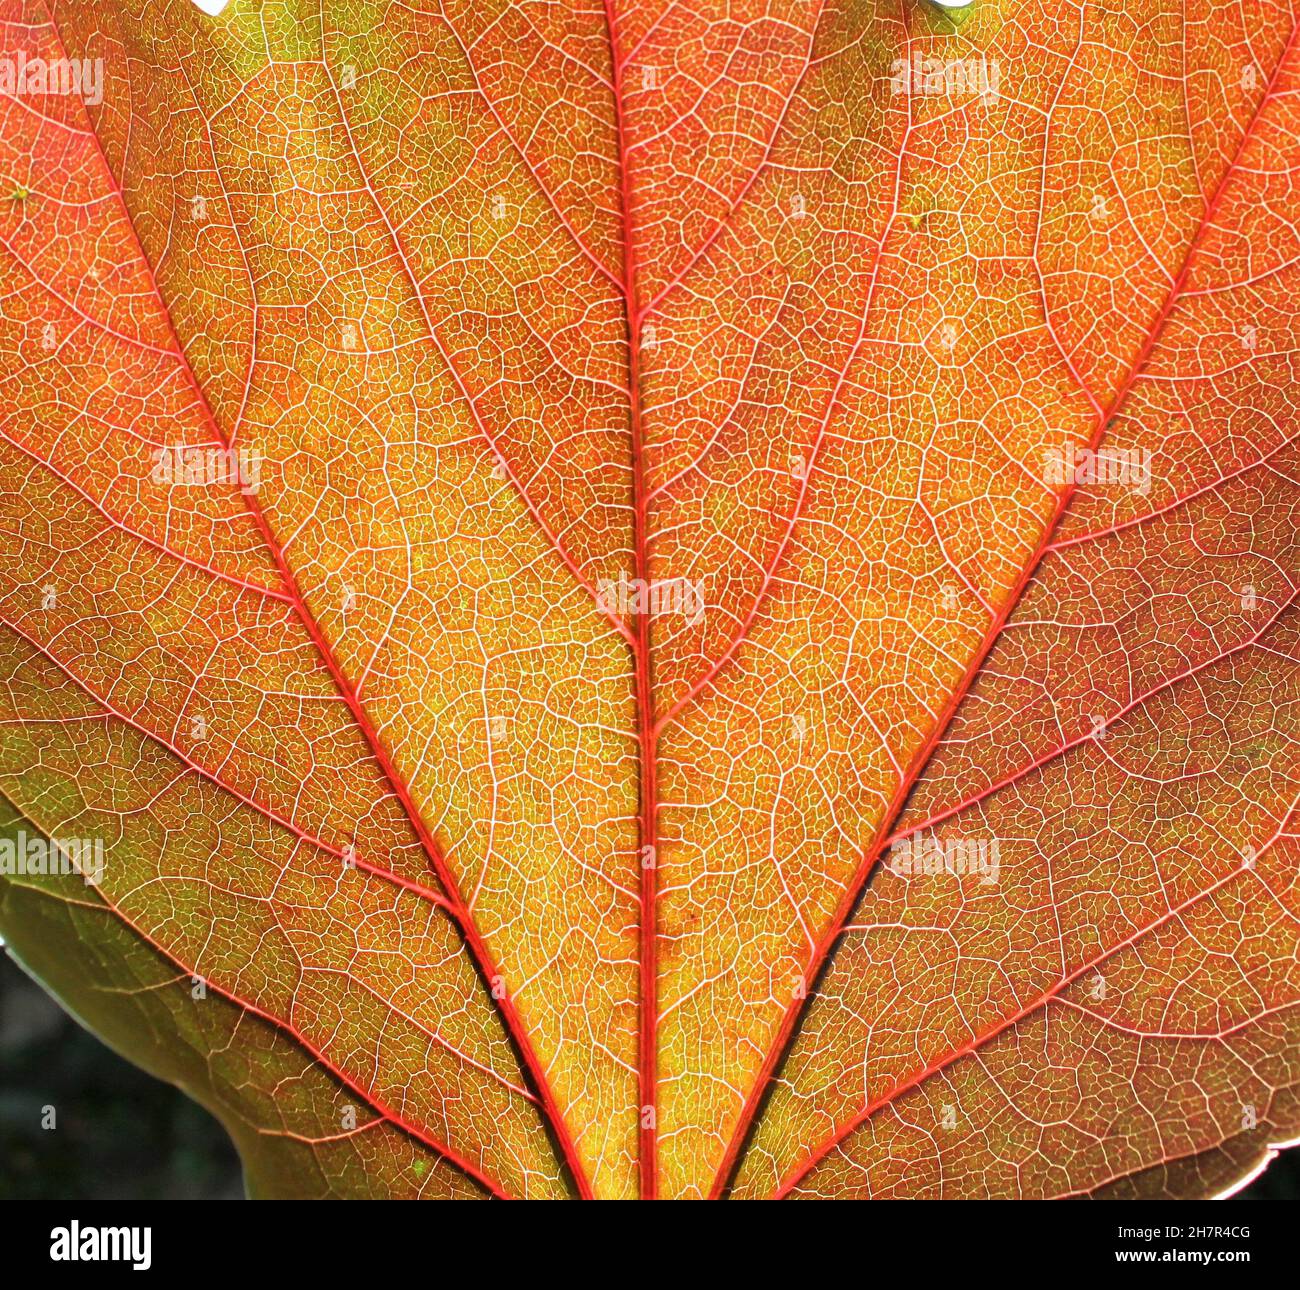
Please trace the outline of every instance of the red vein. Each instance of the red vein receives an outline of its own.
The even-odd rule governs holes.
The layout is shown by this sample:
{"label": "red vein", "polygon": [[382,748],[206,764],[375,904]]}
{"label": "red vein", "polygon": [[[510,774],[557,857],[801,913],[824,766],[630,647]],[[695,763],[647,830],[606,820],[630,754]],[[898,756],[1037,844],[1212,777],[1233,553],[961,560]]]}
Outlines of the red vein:
{"label": "red vein", "polygon": [[[279,1018],[205,977],[139,927],[112,902],[98,885],[88,882],[101,899],[102,905],[79,904],[81,908],[100,909],[116,917],[136,936],[156,953],[192,980],[202,980],[205,986],[243,1011],[255,1016],[299,1045],[338,1081],[363,1099],[386,1120],[405,1133],[436,1152],[498,1197],[504,1199],[512,1198],[503,1185],[438,1138],[404,1118],[325,1055],[323,1051],[300,1033],[288,1020]],[[40,824],[6,795],[0,795],[20,814],[40,830]],[[63,899],[37,887],[25,888],[51,899]]]}
{"label": "red vein", "polygon": [[[482,83],[471,51],[464,43],[454,23],[442,12],[443,24],[458,47],[480,95],[495,123],[532,178],[556,217],[584,258],[618,291],[622,290],[622,282],[584,242],[563,210],[557,196],[551,193],[531,159],[508,127],[494,101]],[[412,10],[418,17],[421,11]]]}
{"label": "red vein", "polygon": [[[832,921],[815,948],[803,977],[810,985],[816,980],[858,901],[903,805],[944,735],[1052,543],[1053,536],[1079,485],[1077,480],[1068,484],[1059,496],[1038,543],[954,691],[942,709],[926,741],[919,748],[883,816],[870,846],[864,851],[854,877],[845,890]],[[1096,451],[1114,414],[1127,397],[1148,360],[1186,284],[1198,250],[1240,165],[1245,151],[1272,96],[1295,43],[1300,25],[1293,27],[1264,92],[1208,204],[1185,255],[1183,263],[1126,376],[1089,438],[1089,450]],[[715,1199],[723,1195],[737,1166],[754,1117],[793,1037],[808,1000],[796,998],[789,1005],[744,1105],[710,1193]],[[809,999],[815,993],[810,987],[805,993]]]}
{"label": "red vein", "polygon": [[963,1057],[970,1055],[1008,1029],[1049,1004],[1078,979],[1141,939],[1178,918],[1192,906],[1216,893],[1249,871],[1243,864],[1231,870],[1204,890],[1197,892],[1146,926],[1135,929],[1129,936],[1090,958],[1010,1016],[1003,1018],[971,1038],[968,1042],[938,1058],[879,1098],[870,1102],[848,1121],[838,1127],[786,1176],[773,1194],[772,1199],[783,1199],[802,1181],[815,1166],[877,1111]]}
{"label": "red vein", "polygon": [[171,741],[113,705],[53,652],[52,648],[41,643],[17,625],[0,615],[0,626],[20,639],[47,660],[102,709],[102,716],[126,725],[142,737],[158,745],[178,760],[186,770],[213,785],[270,822],[284,829],[297,839],[341,861],[347,861],[414,893],[459,919],[459,912],[445,896],[367,861],[348,855],[343,849],[328,843],[252,796],[245,793],[194,759]]}
{"label": "red vein", "polygon": [[[636,629],[632,647],[640,761],[639,816],[640,867],[638,1074],[639,1096],[639,1171],[641,1199],[658,1198],[657,1140],[658,1090],[658,925],[656,753],[650,649],[650,613],[636,613]],[[613,0],[604,0],[611,60],[624,242],[624,296],[627,327],[633,496],[634,575],[642,588],[650,586],[646,449],[640,393],[640,332],[644,311],[637,309],[636,268],[626,126],[623,109],[623,76],[625,64],[619,53]]]}
{"label": "red vein", "polygon": [[[299,617],[384,774],[411,821],[440,882],[459,913],[458,919],[466,944],[485,981],[505,980],[462,898],[453,874],[381,739],[312,613],[257,498],[242,492],[250,514],[259,529]],[[538,1091],[547,1121],[581,1195],[587,1199],[593,1194],[563,1115],[510,993],[491,992],[505,1025]],[[217,443],[228,449],[231,442],[217,419],[183,351],[172,317],[130,216],[125,197],[83,105],[86,135],[99,155],[106,180],[121,204],[128,234],[162,312],[175,348],[175,357],[193,393],[197,407]],[[51,30],[65,56],[67,49],[47,2]]]}
{"label": "red vein", "polygon": [[[292,821],[225,782],[220,776],[192,759],[171,742],[110,704],[51,651],[8,620],[0,616],[0,625],[44,657],[103,709],[102,718],[122,723],[145,739],[157,744],[180,761],[185,770],[230,795],[247,807],[283,829],[299,841],[358,870],[408,892],[442,910],[463,936],[462,912],[440,893],[361,857],[331,845],[296,825]],[[394,1013],[408,1021],[446,1051],[526,1100],[538,1103],[536,1095],[458,1048],[439,1033],[376,994],[372,987],[359,981],[362,988]]]}
{"label": "red vein", "polygon": [[213,579],[260,597],[287,604],[290,600],[284,593],[230,573],[226,573],[172,548],[166,544],[134,529],[110,513],[104,505],[58,468],[9,434],[7,429],[0,429],[0,436],[14,448],[48,471],[103,516],[113,529],[185,565],[205,573]]}
{"label": "red vein", "polygon": [[995,782],[970,794],[962,800],[909,827],[892,832],[882,845],[882,853],[903,839],[930,828],[983,802],[1077,748],[1090,743],[1101,743],[1107,728],[1149,702],[1163,692],[1237,654],[1252,649],[1300,597],[1300,589],[1294,588],[1258,629],[1236,644],[1166,677],[1104,718],[1101,730],[1090,730],[1085,734],[1066,740]]}

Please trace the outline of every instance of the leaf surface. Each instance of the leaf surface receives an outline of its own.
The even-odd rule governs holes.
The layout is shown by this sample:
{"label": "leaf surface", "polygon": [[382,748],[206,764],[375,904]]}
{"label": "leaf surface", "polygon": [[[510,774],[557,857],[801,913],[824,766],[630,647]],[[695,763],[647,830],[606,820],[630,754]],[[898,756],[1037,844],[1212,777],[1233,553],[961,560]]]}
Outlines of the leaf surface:
{"label": "leaf surface", "polygon": [[[0,793],[10,839],[102,838],[103,876],[0,879],[0,928],[18,956],[107,1040],[212,1106],[236,1136],[256,1194],[498,1196],[1207,1196],[1234,1186],[1300,1126],[1295,808],[1300,791],[1295,386],[1298,48],[1289,7],[1143,0],[1125,7],[980,0],[958,20],[925,3],[484,4],[234,3],[215,19],[191,5],[0,2],[6,52],[28,59],[103,59],[103,102],[20,87],[0,96],[1,351]],[[258,479],[160,479],[159,453],[256,462]],[[984,869],[907,871],[906,855],[978,857]]]}

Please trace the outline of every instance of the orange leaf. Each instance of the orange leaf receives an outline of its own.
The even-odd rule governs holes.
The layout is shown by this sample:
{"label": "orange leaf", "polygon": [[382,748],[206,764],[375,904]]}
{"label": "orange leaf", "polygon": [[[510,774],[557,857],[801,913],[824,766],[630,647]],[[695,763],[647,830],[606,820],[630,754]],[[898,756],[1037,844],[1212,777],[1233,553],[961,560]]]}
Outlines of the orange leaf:
{"label": "orange leaf", "polygon": [[1140,0],[1122,9],[980,0],[958,14],[921,0],[620,4],[198,5],[0,0],[0,398],[0,543],[0,928],[16,954],[108,1041],[215,1109],[238,1141],[255,1194],[363,1196],[1190,1196],[1229,1190],[1300,1126],[1298,920],[1300,466],[1293,431],[1300,52],[1289,8]]}

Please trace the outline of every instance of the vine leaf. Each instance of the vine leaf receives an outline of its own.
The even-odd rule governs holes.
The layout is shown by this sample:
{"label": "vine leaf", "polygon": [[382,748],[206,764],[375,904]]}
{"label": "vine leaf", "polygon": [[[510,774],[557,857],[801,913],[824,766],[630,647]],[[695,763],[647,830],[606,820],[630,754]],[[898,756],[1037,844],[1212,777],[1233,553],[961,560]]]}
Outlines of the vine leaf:
{"label": "vine leaf", "polygon": [[0,927],[12,952],[107,1042],[209,1105],[232,1131],[255,1195],[556,1197],[1213,1195],[1237,1185],[1300,1129],[1296,827],[1300,783],[1295,402],[1300,52],[1289,8],[1140,0],[1118,12],[1061,2],[698,4],[226,4],[0,2],[0,352]]}

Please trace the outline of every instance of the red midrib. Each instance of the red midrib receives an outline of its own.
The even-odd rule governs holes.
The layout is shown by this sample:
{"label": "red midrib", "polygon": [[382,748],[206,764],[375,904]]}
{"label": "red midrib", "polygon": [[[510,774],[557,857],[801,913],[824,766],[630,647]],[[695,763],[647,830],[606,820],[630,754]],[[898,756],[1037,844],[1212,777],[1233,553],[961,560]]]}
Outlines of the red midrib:
{"label": "red midrib", "polygon": [[[635,616],[635,631],[631,643],[639,757],[639,845],[637,859],[640,866],[638,1053],[638,1156],[641,1199],[658,1198],[657,1123],[658,1110],[657,1015],[658,1011],[657,918],[657,815],[656,748],[651,662],[650,615],[645,605]],[[640,333],[645,312],[637,307],[636,261],[623,100],[624,60],[620,57],[613,0],[603,0],[610,50],[623,232],[623,295],[627,329],[633,508],[633,575],[642,590],[650,586],[647,478],[640,386]]]}

